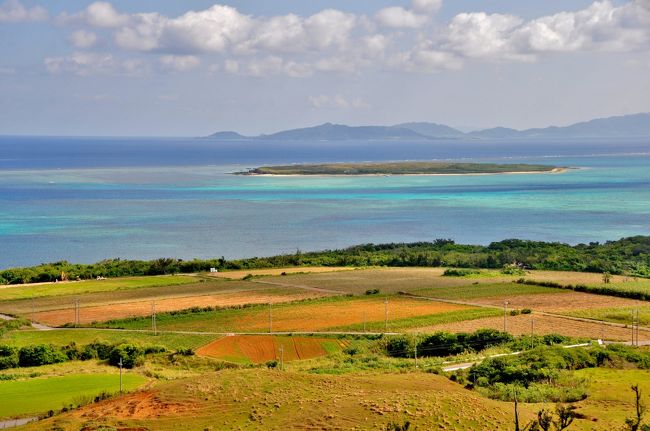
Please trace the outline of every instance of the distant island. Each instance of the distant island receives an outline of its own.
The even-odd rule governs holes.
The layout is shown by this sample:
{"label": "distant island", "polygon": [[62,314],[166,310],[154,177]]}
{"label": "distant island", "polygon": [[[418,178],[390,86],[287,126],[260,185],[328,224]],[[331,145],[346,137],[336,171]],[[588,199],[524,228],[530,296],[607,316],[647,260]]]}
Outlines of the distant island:
{"label": "distant island", "polygon": [[466,133],[445,125],[429,122],[417,122],[403,123],[391,126],[354,126],[326,123],[318,126],[281,131],[273,134],[250,137],[231,131],[218,132],[204,138],[219,141],[254,140],[310,141],[382,140],[415,141],[461,139],[508,139],[512,140],[580,138],[627,138],[650,137],[650,113],[637,114],[592,120],[561,127],[551,126],[551,127],[520,130],[502,127],[498,127]]}
{"label": "distant island", "polygon": [[565,168],[546,165],[524,164],[461,163],[437,162],[390,162],[388,163],[347,163],[288,165],[282,166],[267,166],[255,168],[248,171],[234,173],[238,175],[289,175],[293,176],[304,175],[342,175],[351,176],[374,175],[466,175],[489,174],[538,173],[547,173],[562,172]]}

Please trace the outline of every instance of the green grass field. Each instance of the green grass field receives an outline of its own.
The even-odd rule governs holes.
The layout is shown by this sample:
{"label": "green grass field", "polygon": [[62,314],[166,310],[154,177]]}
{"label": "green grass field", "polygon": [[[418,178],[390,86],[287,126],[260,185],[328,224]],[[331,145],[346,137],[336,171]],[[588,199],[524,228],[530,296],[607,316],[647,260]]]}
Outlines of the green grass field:
{"label": "green grass field", "polygon": [[650,325],[650,306],[643,306],[641,307],[623,307],[611,308],[589,309],[575,310],[565,314],[576,317],[588,318],[623,324],[632,324],[632,312],[638,309],[639,313],[639,325],[646,326]]}
{"label": "green grass field", "polygon": [[23,331],[14,331],[3,335],[0,339],[0,344],[9,345],[19,347],[36,344],[52,344],[62,346],[67,345],[73,342],[79,345],[86,345],[98,340],[114,344],[125,342],[133,343],[145,346],[150,345],[160,345],[172,350],[188,348],[195,349],[217,338],[211,335],[169,334],[160,333],[156,335],[152,333],[97,330],[93,329],[78,329],[79,330]]}
{"label": "green grass field", "polygon": [[180,275],[174,276],[127,277],[103,280],[88,280],[75,282],[52,283],[33,285],[20,285],[0,288],[0,301],[37,298],[64,295],[77,295],[100,292],[109,292],[114,291],[187,284],[195,283],[198,279],[195,277]]}
{"label": "green grass field", "polygon": [[[119,374],[85,374],[59,377],[38,378],[14,381],[0,381],[0,417],[17,417],[44,413],[50,410],[59,410],[69,404],[76,404],[104,392],[114,393],[119,392]],[[135,374],[125,373],[123,377],[123,386],[125,390],[132,390],[146,382],[145,378]]]}

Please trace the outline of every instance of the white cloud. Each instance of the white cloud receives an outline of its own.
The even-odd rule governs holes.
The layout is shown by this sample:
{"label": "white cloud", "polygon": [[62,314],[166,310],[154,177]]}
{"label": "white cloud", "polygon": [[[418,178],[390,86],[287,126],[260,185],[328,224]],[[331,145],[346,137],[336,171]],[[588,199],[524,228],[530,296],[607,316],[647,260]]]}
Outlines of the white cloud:
{"label": "white cloud", "polygon": [[79,30],[74,32],[70,35],[69,39],[74,47],[82,49],[89,48],[95,45],[97,41],[97,36],[94,32],[90,32],[85,30]]}
{"label": "white cloud", "polygon": [[29,8],[25,7],[19,0],[5,0],[4,3],[0,4],[0,22],[12,22],[16,23],[18,22],[41,21],[49,19],[47,10],[42,7],[36,6]]}
{"label": "white cloud", "polygon": [[[176,17],[169,17],[156,12],[125,14],[107,2],[95,2],[75,15],[61,15],[60,22],[76,26],[69,40],[76,49],[83,49],[95,46],[99,34],[109,33],[112,37],[102,38],[102,42],[126,51],[153,52],[160,56],[160,65],[179,71],[197,68],[204,59],[206,64],[222,64],[218,72],[254,76],[286,75],[292,77],[305,77],[317,73],[357,73],[366,68],[396,67],[408,71],[435,71],[460,69],[466,60],[483,61],[535,61],[547,53],[587,51],[623,51],[650,49],[650,0],[631,0],[615,6],[610,0],[600,0],[581,10],[562,12],[529,20],[514,15],[479,12],[460,13],[445,24],[432,25],[432,16],[442,5],[442,0],[412,0],[410,8],[396,6],[381,9],[372,17],[356,15],[333,9],[326,9],[307,17],[294,14],[266,17],[245,15],[233,7],[216,4],[206,9],[188,12]],[[61,69],[79,73],[73,57],[66,58]],[[0,10],[20,9],[16,0],[8,0]],[[123,74],[124,64],[114,69]],[[133,63],[131,67],[137,70],[141,65]]]}
{"label": "white cloud", "polygon": [[444,0],[412,0],[412,9],[417,12],[422,13],[430,13],[438,11],[442,6]]}
{"label": "white cloud", "polygon": [[180,72],[187,71],[194,69],[200,65],[201,61],[198,57],[190,55],[184,55],[180,56],[174,55],[163,55],[159,59],[160,64],[166,69]]}
{"label": "white cloud", "polygon": [[0,75],[13,75],[16,73],[16,69],[9,67],[4,67],[0,66]]}
{"label": "white cloud", "polygon": [[405,9],[401,7],[389,7],[382,9],[376,13],[375,18],[381,25],[393,28],[419,28],[427,22],[428,18],[427,16],[417,14],[410,10]]}
{"label": "white cloud", "polygon": [[77,52],[69,56],[63,57],[49,57],[44,59],[44,65],[47,71],[53,74],[70,73],[80,76],[88,76],[102,74],[117,74],[132,75],[141,74],[146,68],[146,63],[140,59],[124,60],[116,59],[112,54],[105,53]]}
{"label": "white cloud", "polygon": [[308,97],[308,101],[312,107],[319,109],[343,109],[347,110],[352,109],[367,109],[371,107],[371,105],[359,97],[349,99],[339,94],[332,96],[322,95],[312,96]]}

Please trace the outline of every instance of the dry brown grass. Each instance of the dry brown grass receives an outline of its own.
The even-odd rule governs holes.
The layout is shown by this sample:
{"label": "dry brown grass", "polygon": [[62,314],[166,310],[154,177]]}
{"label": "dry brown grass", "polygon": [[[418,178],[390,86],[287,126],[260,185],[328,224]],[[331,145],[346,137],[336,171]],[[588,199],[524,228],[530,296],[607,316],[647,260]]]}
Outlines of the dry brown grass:
{"label": "dry brown grass", "polygon": [[539,294],[524,296],[499,296],[484,298],[473,299],[472,302],[500,307],[507,300],[510,308],[522,309],[527,308],[534,310],[550,312],[564,312],[579,309],[609,308],[614,307],[630,307],[647,305],[647,302],[615,297],[577,292],[560,292],[556,293]]}

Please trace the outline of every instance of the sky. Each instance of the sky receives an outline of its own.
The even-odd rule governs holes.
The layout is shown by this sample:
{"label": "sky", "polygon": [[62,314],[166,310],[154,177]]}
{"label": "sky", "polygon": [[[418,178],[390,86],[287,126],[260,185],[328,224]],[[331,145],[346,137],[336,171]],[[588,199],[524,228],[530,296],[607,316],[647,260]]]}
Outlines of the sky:
{"label": "sky", "polygon": [[157,136],[201,136],[226,129],[252,135],[329,122],[353,125],[388,125],[410,121],[430,121],[469,130],[498,126],[523,128],[565,125],[588,119],[650,111],[650,0],[489,0],[328,0],[219,0],[130,0],[94,1],[0,0],[0,135]]}

